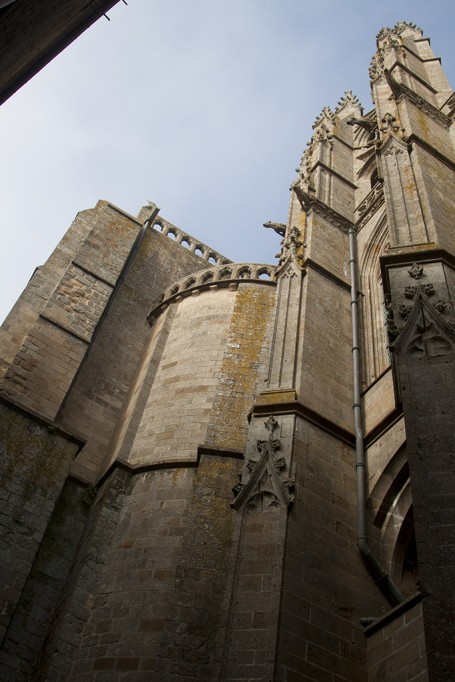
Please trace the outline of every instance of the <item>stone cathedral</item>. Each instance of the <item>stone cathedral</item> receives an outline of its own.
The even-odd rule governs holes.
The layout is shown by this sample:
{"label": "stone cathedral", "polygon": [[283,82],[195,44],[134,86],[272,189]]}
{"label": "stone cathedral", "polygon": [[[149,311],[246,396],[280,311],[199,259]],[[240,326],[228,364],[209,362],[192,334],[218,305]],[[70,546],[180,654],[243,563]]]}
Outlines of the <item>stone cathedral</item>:
{"label": "stone cathedral", "polygon": [[0,677],[1,681],[112,682],[449,682],[454,679],[455,318],[455,96],[427,39],[417,26],[402,22],[380,31],[369,72],[374,108],[366,114],[356,96],[347,91],[334,110],[326,106],[316,119],[291,191],[287,223],[265,223],[277,233],[277,264],[235,263],[166,220],[151,202],[135,218],[105,200],[79,214],[47,262],[36,271],[1,329],[1,632]]}

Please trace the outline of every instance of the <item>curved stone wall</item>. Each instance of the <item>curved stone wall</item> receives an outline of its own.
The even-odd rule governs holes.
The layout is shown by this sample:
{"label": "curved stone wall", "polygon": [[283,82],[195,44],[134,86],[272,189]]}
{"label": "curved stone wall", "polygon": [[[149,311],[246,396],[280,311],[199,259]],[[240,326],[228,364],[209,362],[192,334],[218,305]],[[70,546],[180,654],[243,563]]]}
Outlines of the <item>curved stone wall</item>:
{"label": "curved stone wall", "polygon": [[178,291],[167,298],[152,314],[157,319],[137,372],[111,444],[107,466],[118,458],[137,466],[197,461],[199,445],[206,444],[228,450],[243,449],[247,425],[246,417],[259,390],[263,387],[268,367],[266,360],[271,337],[276,288],[272,279],[250,281],[241,279],[241,274],[256,275],[266,269],[269,277],[274,276],[270,266],[252,266],[236,265],[229,268],[229,275],[236,279],[223,279],[228,273],[222,269],[213,269],[210,285],[202,281],[205,273],[197,273],[191,286],[184,288],[188,283],[188,277],[177,285]]}
{"label": "curved stone wall", "polygon": [[192,295],[197,291],[208,290],[212,287],[219,288],[227,287],[232,283],[259,282],[263,284],[275,284],[276,278],[276,267],[268,264],[234,263],[225,263],[220,266],[206,269],[183,278],[166,289],[157,301],[148,318],[151,325],[158,315],[166,309],[167,305],[178,298]]}

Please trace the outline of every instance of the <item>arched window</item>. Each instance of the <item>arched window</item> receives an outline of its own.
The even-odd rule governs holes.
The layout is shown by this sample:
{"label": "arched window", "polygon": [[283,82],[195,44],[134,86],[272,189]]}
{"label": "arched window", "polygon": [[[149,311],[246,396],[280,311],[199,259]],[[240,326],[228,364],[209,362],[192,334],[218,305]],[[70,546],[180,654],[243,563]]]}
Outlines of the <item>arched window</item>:
{"label": "arched window", "polygon": [[361,299],[362,341],[362,381],[365,388],[384,372],[390,364],[383,297],[382,278],[380,264],[380,256],[386,251],[388,233],[385,213],[372,229],[370,234],[360,254],[359,265],[359,284],[363,295]]}
{"label": "arched window", "polygon": [[379,182],[379,178],[378,169],[376,168],[374,168],[373,172],[372,172],[370,180],[371,184],[371,188],[372,188]]}

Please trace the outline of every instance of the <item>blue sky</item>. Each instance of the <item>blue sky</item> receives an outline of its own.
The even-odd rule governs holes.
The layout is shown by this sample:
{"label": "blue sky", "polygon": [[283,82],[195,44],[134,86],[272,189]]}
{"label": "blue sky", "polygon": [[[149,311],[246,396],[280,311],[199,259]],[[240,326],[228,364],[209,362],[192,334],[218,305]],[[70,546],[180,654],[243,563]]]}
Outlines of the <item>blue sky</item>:
{"label": "blue sky", "polygon": [[106,199],[135,215],[148,198],[159,205],[163,216],[235,261],[272,262],[279,245],[277,235],[261,228],[263,221],[286,219],[290,186],[315,118],[324,105],[335,106],[345,90],[352,90],[370,110],[368,68],[379,29],[402,20],[412,21],[425,30],[453,85],[455,81],[455,50],[453,46],[454,0],[420,1],[317,0],[191,0],[128,0],[128,6],[120,3],[90,29],[1,107],[0,217],[2,226],[0,318],[6,314],[35,268],[45,260],[78,211],[93,206],[98,199]]}

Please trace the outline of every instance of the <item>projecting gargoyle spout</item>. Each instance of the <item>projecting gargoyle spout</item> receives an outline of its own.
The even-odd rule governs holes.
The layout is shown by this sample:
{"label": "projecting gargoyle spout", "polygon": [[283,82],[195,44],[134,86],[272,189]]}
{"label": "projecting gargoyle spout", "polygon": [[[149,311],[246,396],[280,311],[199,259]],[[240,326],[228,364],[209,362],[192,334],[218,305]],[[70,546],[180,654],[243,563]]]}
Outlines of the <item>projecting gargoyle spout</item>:
{"label": "projecting gargoyle spout", "polygon": [[375,130],[376,126],[376,122],[366,118],[360,118],[352,117],[347,120],[347,124],[351,126],[358,126],[365,129],[371,133]]}
{"label": "projecting gargoyle spout", "polygon": [[286,225],[282,223],[267,221],[267,222],[263,224],[263,227],[272,229],[281,236],[283,237],[285,235],[286,229]]}

